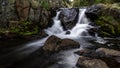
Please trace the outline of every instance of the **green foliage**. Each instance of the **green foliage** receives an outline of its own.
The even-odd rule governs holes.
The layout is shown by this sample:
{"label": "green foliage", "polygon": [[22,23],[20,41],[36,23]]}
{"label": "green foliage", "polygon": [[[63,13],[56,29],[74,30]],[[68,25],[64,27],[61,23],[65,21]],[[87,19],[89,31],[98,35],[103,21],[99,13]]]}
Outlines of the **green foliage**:
{"label": "green foliage", "polygon": [[50,9],[50,5],[48,0],[41,0],[40,3],[41,7],[42,7],[46,9]]}
{"label": "green foliage", "polygon": [[26,35],[31,35],[39,33],[38,32],[38,26],[36,25],[34,25],[30,22],[20,22],[20,25],[16,27],[10,27],[9,31],[10,29],[10,31],[18,34],[21,35],[25,36]]}
{"label": "green foliage", "polygon": [[112,37],[111,34],[107,33],[109,32],[103,32],[102,30],[102,35],[106,37]]}
{"label": "green foliage", "polygon": [[114,1],[112,0],[96,0],[95,3],[112,3]]}
{"label": "green foliage", "polygon": [[[102,3],[107,4],[113,3],[117,2],[118,3],[117,1],[113,0],[74,0],[71,5],[73,5],[73,7],[75,7],[88,6],[94,4]],[[67,1],[68,0],[66,0],[66,1]],[[119,2],[120,2],[120,1],[119,0]]]}
{"label": "green foliage", "polygon": [[50,5],[49,0],[30,0],[31,6],[31,7],[36,9],[37,8],[41,7],[47,9],[51,8],[50,7]]}
{"label": "green foliage", "polygon": [[109,16],[101,16],[100,18],[95,21],[97,25],[101,26],[100,30],[101,29],[102,30],[102,34],[103,36],[107,36],[111,37],[118,36],[120,35],[120,25],[113,17]]}

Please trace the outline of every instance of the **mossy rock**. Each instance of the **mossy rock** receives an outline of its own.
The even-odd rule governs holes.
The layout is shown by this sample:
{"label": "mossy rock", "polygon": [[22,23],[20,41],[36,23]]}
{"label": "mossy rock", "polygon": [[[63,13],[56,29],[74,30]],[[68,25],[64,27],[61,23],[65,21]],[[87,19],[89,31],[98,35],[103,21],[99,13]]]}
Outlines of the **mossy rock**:
{"label": "mossy rock", "polygon": [[95,21],[96,24],[102,27],[100,28],[101,32],[101,35],[107,37],[105,36],[111,37],[115,37],[120,35],[120,25],[113,17],[107,16],[103,17],[105,16],[101,16],[100,18]]}
{"label": "mossy rock", "polygon": [[9,31],[10,30],[12,32],[14,32],[20,35],[24,35],[22,36],[28,35],[32,35],[37,34],[39,29],[37,24],[36,26],[34,22],[34,24],[31,22],[20,22],[19,26],[14,27],[10,27]]}

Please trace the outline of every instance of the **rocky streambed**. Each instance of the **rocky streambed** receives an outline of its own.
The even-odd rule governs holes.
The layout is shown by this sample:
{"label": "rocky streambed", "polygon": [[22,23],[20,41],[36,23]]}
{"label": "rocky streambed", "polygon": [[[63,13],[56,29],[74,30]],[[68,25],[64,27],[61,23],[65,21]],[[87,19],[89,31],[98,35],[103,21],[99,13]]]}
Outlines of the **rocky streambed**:
{"label": "rocky streambed", "polygon": [[[0,63],[0,67],[3,68],[36,68],[34,67],[41,68],[120,68],[120,49],[119,51],[120,45],[119,46],[120,39],[115,39],[107,38],[105,39],[106,43],[102,44],[95,41],[97,40],[89,40],[85,39],[86,38],[81,39],[82,41],[84,39],[84,43],[82,43],[83,41],[80,42],[80,43],[70,39],[60,39],[59,37],[55,36],[50,36],[45,42],[44,46],[38,47],[37,47],[38,49],[27,55],[25,53],[17,55],[16,53],[7,56],[4,56],[4,58],[0,58],[1,62]],[[34,46],[27,49],[33,50],[31,49],[34,48]],[[21,53],[19,52],[18,52],[17,53]],[[2,54],[1,55],[2,57]]]}

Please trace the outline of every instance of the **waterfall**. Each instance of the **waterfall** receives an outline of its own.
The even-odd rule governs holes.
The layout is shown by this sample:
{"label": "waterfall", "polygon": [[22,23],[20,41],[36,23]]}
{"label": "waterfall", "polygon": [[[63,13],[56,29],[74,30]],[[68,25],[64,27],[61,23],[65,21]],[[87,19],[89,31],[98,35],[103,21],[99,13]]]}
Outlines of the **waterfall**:
{"label": "waterfall", "polygon": [[90,22],[88,20],[85,15],[85,13],[86,9],[79,9],[79,16],[77,24],[70,30],[67,31],[70,31],[70,34],[66,34],[66,31],[64,31],[62,26],[61,23],[61,22],[58,18],[61,11],[58,11],[56,15],[53,19],[54,23],[53,26],[47,29],[45,29],[45,32],[50,35],[54,35],[60,37],[61,38],[65,38],[76,39],[80,37],[86,36],[90,36],[89,35],[87,31],[87,29],[89,29],[93,27],[89,25]]}
{"label": "waterfall", "polygon": [[[55,54],[55,58],[57,58],[61,60],[57,62],[56,61],[55,65],[53,65],[50,67],[47,68],[77,68],[76,66],[77,60],[78,62],[79,57],[78,55],[73,52],[75,52],[83,48],[85,47],[83,46],[90,46],[90,43],[88,42],[89,38],[91,40],[93,37],[89,35],[88,30],[88,29],[93,28],[94,28],[93,26],[89,25],[91,23],[87,18],[85,14],[86,9],[79,9],[79,11],[78,20],[76,24],[72,29],[68,30],[65,31],[63,28],[62,24],[61,26],[61,21],[59,20],[59,16],[61,12],[62,11],[58,11],[55,17],[53,17],[53,23],[55,24],[51,25],[53,26],[46,29],[45,30],[45,31],[49,36],[44,38],[42,39],[36,40],[27,44],[24,44],[26,45],[20,47],[16,47],[16,49],[11,52],[0,57],[0,61],[2,59],[4,62],[7,59],[13,59],[15,56],[14,62],[17,59],[26,57],[37,50],[43,45],[44,45],[45,41],[52,35],[59,36],[57,37],[64,39],[62,38],[67,38],[72,39],[80,43],[81,47],[77,49],[73,49],[69,50],[61,51],[56,55]],[[96,34],[95,36],[96,42],[102,43],[103,44],[105,43],[103,39]],[[67,31],[70,31],[70,34],[66,34]],[[40,61],[38,57],[37,58],[38,60],[36,61]],[[41,56],[43,55],[39,55],[37,52],[37,55]],[[13,62],[13,61],[9,61],[12,62]],[[58,55],[59,54],[61,55]]]}
{"label": "waterfall", "polygon": [[46,29],[47,34],[51,35],[58,34],[63,32],[63,29],[61,25],[61,22],[58,18],[61,11],[58,11],[56,15],[53,19],[54,23],[52,27],[47,29],[47,31]]}
{"label": "waterfall", "polygon": [[[83,41],[84,40],[80,38],[83,37],[89,37],[90,36],[87,30],[91,28],[94,28],[88,24],[91,22],[87,19],[87,18],[85,14],[86,9],[79,9],[79,17],[77,22],[75,26],[70,30],[64,31],[62,27],[61,22],[58,18],[61,11],[57,12],[57,14],[53,19],[54,23],[53,26],[47,29],[45,29],[45,31],[48,35],[49,33],[49,36],[53,35],[57,36],[61,38],[67,38],[75,40],[79,42],[80,42],[81,45],[81,47],[84,43],[86,46],[86,42]],[[75,49],[61,52],[61,54],[64,56],[57,56],[59,57],[63,59],[63,60],[60,61],[56,64],[58,65],[54,65],[51,67],[49,68],[60,68],[58,67],[65,68],[76,68],[76,64],[79,58],[79,56],[73,53],[78,50],[80,49],[78,48],[79,49]],[[67,31],[70,31],[70,34],[66,34]],[[82,45],[81,43],[81,41],[83,43]]]}

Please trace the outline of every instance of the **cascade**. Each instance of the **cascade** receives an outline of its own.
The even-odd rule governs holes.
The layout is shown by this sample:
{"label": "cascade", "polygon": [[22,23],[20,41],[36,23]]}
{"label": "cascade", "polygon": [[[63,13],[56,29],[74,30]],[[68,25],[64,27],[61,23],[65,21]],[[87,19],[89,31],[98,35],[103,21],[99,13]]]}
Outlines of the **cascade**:
{"label": "cascade", "polygon": [[[89,25],[90,22],[88,20],[85,15],[85,13],[86,9],[79,9],[79,16],[77,24],[70,30],[64,31],[62,26],[61,23],[61,22],[58,17],[59,17],[59,15],[61,11],[58,11],[56,15],[53,19],[54,23],[53,26],[47,29],[45,29],[45,32],[50,35],[54,35],[59,37],[62,38],[66,38],[75,39],[79,38],[83,36],[89,36],[88,31],[87,33],[87,29],[89,29],[93,27]],[[70,34],[66,34],[67,31],[70,31]]]}
{"label": "cascade", "polygon": [[[49,36],[53,35],[57,36],[61,38],[67,38],[72,39],[76,41],[80,42],[81,46],[83,45],[83,46],[87,44],[84,40],[84,39],[81,38],[83,37],[87,37],[88,40],[88,37],[91,37],[88,32],[87,30],[91,28],[93,28],[93,26],[89,25],[90,22],[85,15],[85,13],[86,9],[79,9],[79,17],[77,22],[75,26],[70,30],[68,30],[64,31],[62,26],[61,23],[61,22],[58,17],[59,17],[59,15],[61,11],[57,12],[57,14],[53,19],[54,23],[53,26],[47,29],[45,29],[45,31],[48,35],[49,33]],[[75,49],[61,52],[61,54],[64,56],[59,56],[57,57],[64,59],[60,61],[55,65],[54,65],[51,67],[49,68],[60,68],[58,67],[65,68],[76,68],[76,64],[79,57],[79,56],[73,53],[78,50],[80,49],[78,48],[79,49]],[[67,31],[70,31],[70,34],[66,34]],[[81,44],[82,41],[83,44]]]}
{"label": "cascade", "polygon": [[[73,49],[64,51],[62,51],[59,53],[60,55],[57,54],[55,57],[62,59],[54,64],[56,65],[54,65],[50,67],[47,68],[77,68],[76,66],[77,60],[78,62],[79,57],[78,55],[73,52],[75,52],[83,48],[87,45],[88,46],[90,46],[90,42],[89,44],[88,40],[91,40],[93,37],[89,35],[89,34],[88,30],[95,27],[92,26],[88,24],[92,23],[87,19],[87,18],[85,14],[86,9],[79,9],[79,11],[78,20],[76,24],[72,29],[68,30],[64,30],[62,24],[61,26],[61,21],[59,20],[59,16],[61,12],[62,11],[58,11],[55,17],[53,17],[53,25],[50,27],[46,29],[45,30],[45,31],[49,36],[42,39],[35,41],[29,43],[25,45],[20,47],[15,47],[17,48],[13,51],[0,57],[0,61],[1,60],[5,61],[7,59],[11,59],[11,58],[13,59],[14,57],[18,59],[19,59],[19,55],[22,59],[23,58],[27,56],[32,53],[33,53],[37,50],[43,45],[44,45],[44,44],[48,37],[52,35],[59,36],[57,37],[64,39],[62,38],[67,38],[72,39],[78,42],[79,42],[81,47],[77,49]],[[103,44],[105,43],[103,39],[96,34],[94,38],[97,40],[95,41]],[[70,33],[68,34],[65,33],[68,31],[70,31]],[[39,59],[38,56],[37,59]],[[13,60],[16,61],[16,59]],[[43,56],[42,54],[41,56]],[[12,60],[11,62],[13,62]],[[22,56],[24,57],[21,57]]]}

